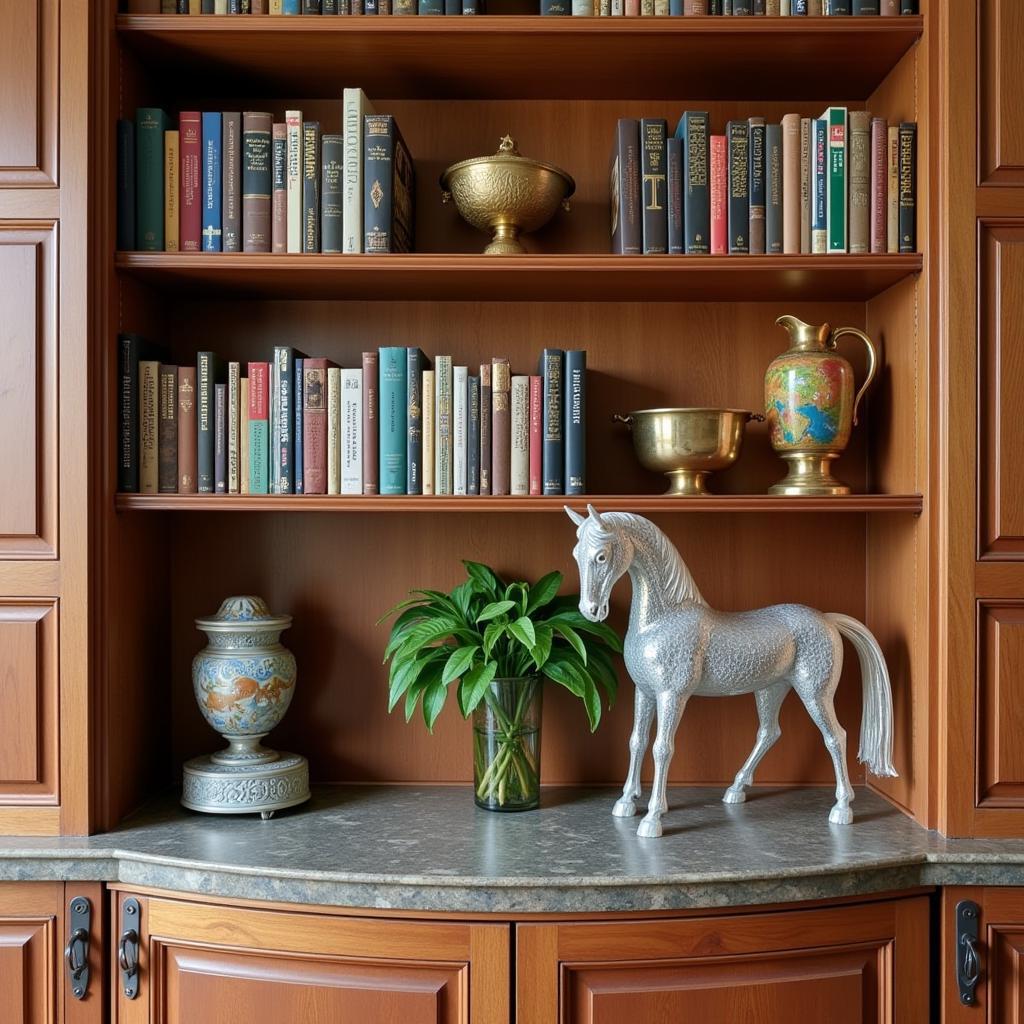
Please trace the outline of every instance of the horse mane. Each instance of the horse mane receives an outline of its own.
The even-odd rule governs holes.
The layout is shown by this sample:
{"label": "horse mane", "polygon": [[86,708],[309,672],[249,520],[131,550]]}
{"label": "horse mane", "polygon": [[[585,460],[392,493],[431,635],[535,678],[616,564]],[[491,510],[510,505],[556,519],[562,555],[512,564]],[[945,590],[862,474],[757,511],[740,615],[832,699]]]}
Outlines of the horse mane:
{"label": "horse mane", "polygon": [[639,545],[652,552],[653,558],[667,602],[679,604],[688,602],[707,606],[688,568],[676,548],[662,531],[647,519],[632,513],[609,512],[600,514],[602,519],[627,528]]}

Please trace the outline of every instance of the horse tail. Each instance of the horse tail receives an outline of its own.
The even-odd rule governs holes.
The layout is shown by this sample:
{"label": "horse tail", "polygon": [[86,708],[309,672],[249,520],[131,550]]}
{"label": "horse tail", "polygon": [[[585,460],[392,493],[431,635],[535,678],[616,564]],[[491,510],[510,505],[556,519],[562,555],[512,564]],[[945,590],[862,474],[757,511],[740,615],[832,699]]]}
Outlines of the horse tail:
{"label": "horse tail", "polygon": [[871,631],[861,622],[849,616],[837,613],[828,613],[824,615],[855,648],[861,665],[863,684],[863,707],[858,758],[874,776],[897,776],[892,763],[893,735],[893,713],[891,684],[883,653]]}

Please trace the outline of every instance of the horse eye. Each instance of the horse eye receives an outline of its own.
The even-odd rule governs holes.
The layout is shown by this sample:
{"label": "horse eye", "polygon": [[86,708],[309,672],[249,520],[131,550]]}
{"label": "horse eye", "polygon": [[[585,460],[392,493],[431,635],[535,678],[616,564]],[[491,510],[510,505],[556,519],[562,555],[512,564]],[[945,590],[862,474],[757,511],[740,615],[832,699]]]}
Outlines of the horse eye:
{"label": "horse eye", "polygon": [[599,564],[604,564],[607,560],[607,556],[605,552],[599,552],[595,557],[595,561]]}

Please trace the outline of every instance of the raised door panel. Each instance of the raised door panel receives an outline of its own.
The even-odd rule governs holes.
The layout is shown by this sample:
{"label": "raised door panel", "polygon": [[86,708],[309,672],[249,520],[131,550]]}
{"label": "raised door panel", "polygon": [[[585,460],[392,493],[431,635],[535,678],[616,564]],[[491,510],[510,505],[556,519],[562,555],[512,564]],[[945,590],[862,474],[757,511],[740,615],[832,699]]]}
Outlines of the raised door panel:
{"label": "raised door panel", "polygon": [[21,0],[21,2],[4,4],[3,31],[0,35],[0,69],[3,85],[0,93],[0,187],[51,186],[56,184],[57,172],[58,43],[58,20],[59,4],[53,0]]}
{"label": "raised door panel", "polygon": [[56,997],[57,965],[55,956],[61,886],[49,884],[2,883],[0,887],[0,1020],[5,1024],[55,1024],[57,1018]]}
{"label": "raised door panel", "polygon": [[1024,559],[1024,405],[1020,402],[1024,391],[1024,220],[981,222],[979,244],[979,499],[980,557],[994,559]]}
{"label": "raised door panel", "polygon": [[0,350],[4,357],[3,385],[0,389],[0,435],[6,439],[0,447],[0,558],[55,558],[57,551],[57,409],[56,224],[0,222],[0,278],[4,298],[0,320]]}
{"label": "raised door panel", "polygon": [[1024,78],[1020,71],[1020,53],[1024,43],[1024,5],[1018,0],[979,0],[979,135],[980,179],[983,184],[1004,185],[1024,185]]}
{"label": "raised door panel", "polygon": [[1024,808],[1024,602],[989,603],[982,601],[979,606],[978,643],[978,777],[977,797],[979,806]]}

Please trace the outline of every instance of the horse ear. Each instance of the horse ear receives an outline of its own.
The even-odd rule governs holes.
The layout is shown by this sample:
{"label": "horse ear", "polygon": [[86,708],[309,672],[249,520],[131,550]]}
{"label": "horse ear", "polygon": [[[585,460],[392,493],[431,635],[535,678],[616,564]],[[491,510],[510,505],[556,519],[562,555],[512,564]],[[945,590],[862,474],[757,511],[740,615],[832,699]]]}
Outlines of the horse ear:
{"label": "horse ear", "polygon": [[577,513],[567,505],[563,506],[566,513],[575,525],[580,526],[585,522],[585,517],[584,517]]}
{"label": "horse ear", "polygon": [[591,504],[587,504],[587,509],[589,516],[594,519],[600,529],[607,530],[608,528],[595,508]]}

